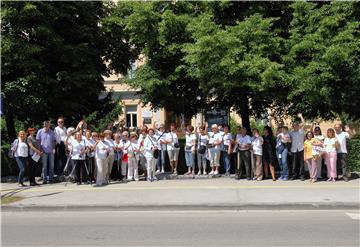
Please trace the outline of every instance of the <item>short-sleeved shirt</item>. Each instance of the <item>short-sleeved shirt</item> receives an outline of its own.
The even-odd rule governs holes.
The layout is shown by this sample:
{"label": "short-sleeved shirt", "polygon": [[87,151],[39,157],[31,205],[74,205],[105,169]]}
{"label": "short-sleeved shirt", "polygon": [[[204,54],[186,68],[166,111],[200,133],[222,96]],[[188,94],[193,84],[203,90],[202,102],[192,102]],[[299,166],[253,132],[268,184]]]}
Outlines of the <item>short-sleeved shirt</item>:
{"label": "short-sleeved shirt", "polygon": [[198,139],[198,147],[202,146],[206,146],[209,139],[209,137],[206,133],[205,135],[200,135]]}
{"label": "short-sleeved shirt", "polygon": [[346,140],[350,138],[349,133],[343,131],[339,134],[336,134],[336,136],[338,140],[340,146],[337,152],[340,153],[347,153]]}
{"label": "short-sleeved shirt", "polygon": [[166,132],[162,132],[157,130],[155,134],[156,139],[159,145],[159,150],[166,150],[166,144],[162,144],[159,142],[163,141],[166,141],[166,137],[167,133]]}
{"label": "short-sleeved shirt", "polygon": [[83,141],[78,142],[76,139],[71,141],[72,151],[72,155],[71,159],[76,160],[85,160],[85,153],[81,153],[85,148],[85,142]]}
{"label": "short-sleeved shirt", "polygon": [[54,131],[50,129],[47,131],[46,132],[44,128],[38,131],[36,138],[39,142],[43,151],[46,153],[52,153],[55,147],[54,148],[55,141],[56,143],[55,135]]}
{"label": "short-sleeved shirt", "polygon": [[242,145],[245,145],[250,144],[251,146],[252,141],[250,136],[247,135],[243,136],[241,134],[237,134],[236,137],[236,141],[238,142],[239,146],[239,150],[246,151],[244,150],[249,150],[249,148],[247,147],[242,147]]}
{"label": "short-sleeved shirt", "polygon": [[186,146],[188,147],[193,146],[195,141],[196,141],[196,135],[192,133],[190,134],[187,133],[186,136]]}
{"label": "short-sleeved shirt", "polygon": [[256,137],[253,138],[252,143],[251,143],[254,154],[258,155],[262,155],[263,151],[262,145],[263,141],[263,139],[260,135],[259,137],[256,138]]}
{"label": "short-sleeved shirt", "polygon": [[324,144],[325,148],[325,151],[328,153],[336,152],[336,148],[335,143],[336,145],[337,138],[325,138]]}
{"label": "short-sleeved shirt", "polygon": [[[219,132],[215,133],[211,132],[209,132],[209,144],[214,144],[216,142],[220,142],[222,143],[222,139],[223,137],[221,133]],[[221,145],[221,144],[219,144],[214,146],[214,149],[220,149]]]}
{"label": "short-sleeved shirt", "polygon": [[[32,145],[33,146],[37,149],[40,150],[40,145],[38,141],[37,141],[35,137],[31,136],[29,136],[27,137],[27,141],[28,145],[30,142]],[[34,152],[29,146],[29,152],[31,156],[32,154],[33,156]]]}
{"label": "short-sleeved shirt", "polygon": [[[85,139],[85,143],[87,147],[93,147],[95,145],[95,141],[92,139]],[[95,157],[95,151],[90,151],[92,152],[88,153],[88,157]]]}
{"label": "short-sleeved shirt", "polygon": [[304,148],[304,130],[302,129],[297,130],[299,131],[294,131],[290,132],[290,136],[292,141],[291,148],[291,152],[293,152],[302,151]]}
{"label": "short-sleeved shirt", "polygon": [[308,159],[312,158],[312,152],[313,154],[312,145],[313,141],[314,143],[315,138],[310,139],[312,140],[305,140],[304,145],[304,158],[307,159]]}
{"label": "short-sleeved shirt", "polygon": [[227,146],[230,146],[232,138],[232,134],[231,133],[227,133],[225,134],[224,132],[223,139],[223,144]]}
{"label": "short-sleeved shirt", "polygon": [[104,141],[99,141],[96,147],[95,153],[95,157],[98,159],[106,159],[107,157],[107,146],[102,142]]}
{"label": "short-sleeved shirt", "polygon": [[167,133],[166,138],[167,141],[171,141],[171,143],[169,144],[167,144],[167,149],[170,150],[179,150],[179,148],[175,148],[174,144],[177,143],[179,143],[178,140],[177,134],[172,132],[168,132],[170,133]]}
{"label": "short-sleeved shirt", "polygon": [[112,139],[104,139],[104,144],[107,145],[108,149],[109,147],[109,155],[114,155],[114,150],[113,148],[115,147],[114,142]]}

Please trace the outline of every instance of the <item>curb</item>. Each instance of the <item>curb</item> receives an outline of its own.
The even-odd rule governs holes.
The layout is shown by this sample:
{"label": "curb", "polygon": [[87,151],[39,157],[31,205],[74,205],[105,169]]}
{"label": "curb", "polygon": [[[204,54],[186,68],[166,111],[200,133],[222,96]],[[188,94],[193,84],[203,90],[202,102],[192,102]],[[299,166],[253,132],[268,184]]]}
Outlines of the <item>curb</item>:
{"label": "curb", "polygon": [[78,211],[151,211],[217,211],[215,210],[224,211],[272,210],[360,210],[360,203],[341,203],[337,202],[333,203],[322,203],[303,203],[281,204],[240,204],[234,205],[228,204],[220,205],[222,204],[206,205],[125,205],[121,206],[107,205],[69,205],[47,206],[24,206],[18,205],[16,206],[6,205],[0,207],[3,212],[41,212],[48,211],[52,212],[61,211],[65,212]]}

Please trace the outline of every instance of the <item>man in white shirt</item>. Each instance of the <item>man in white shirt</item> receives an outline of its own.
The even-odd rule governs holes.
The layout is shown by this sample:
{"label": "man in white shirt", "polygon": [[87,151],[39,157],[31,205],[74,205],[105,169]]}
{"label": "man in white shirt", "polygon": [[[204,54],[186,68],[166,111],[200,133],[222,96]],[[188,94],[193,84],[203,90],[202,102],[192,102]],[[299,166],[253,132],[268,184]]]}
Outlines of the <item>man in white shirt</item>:
{"label": "man in white shirt", "polygon": [[235,179],[240,179],[242,175],[243,171],[243,166],[245,166],[245,168],[247,180],[251,180],[251,155],[250,150],[252,141],[251,140],[250,136],[247,135],[247,130],[244,126],[243,128],[238,128],[239,134],[236,135],[236,142],[238,146],[237,165],[236,174]]}
{"label": "man in white shirt", "polygon": [[56,142],[55,151],[55,173],[60,176],[63,172],[63,170],[67,160],[65,149],[65,140],[67,136],[66,129],[64,126],[64,119],[60,116],[57,121],[57,126],[54,130]]}
{"label": "man in white shirt", "polygon": [[304,121],[301,122],[303,123],[295,122],[293,124],[293,131],[289,133],[291,138],[291,148],[292,158],[291,167],[289,167],[289,172],[293,174],[292,175],[290,174],[290,180],[294,180],[300,176],[301,181],[305,181],[304,172],[304,134],[303,125]]}
{"label": "man in white shirt", "polygon": [[230,132],[230,127],[227,125],[225,125],[223,129],[224,129],[223,136],[222,155],[225,172],[225,176],[230,176],[230,167],[231,169],[230,159],[232,139],[232,135]]}
{"label": "man in white shirt", "polygon": [[345,131],[344,132],[341,124],[336,124],[334,127],[336,134],[336,136],[340,145],[339,149],[337,151],[337,169],[342,171],[337,173],[343,174],[342,175],[342,177],[345,182],[349,181],[349,179],[347,176],[346,169],[347,149],[347,141],[350,137],[349,131],[349,127],[346,127]]}

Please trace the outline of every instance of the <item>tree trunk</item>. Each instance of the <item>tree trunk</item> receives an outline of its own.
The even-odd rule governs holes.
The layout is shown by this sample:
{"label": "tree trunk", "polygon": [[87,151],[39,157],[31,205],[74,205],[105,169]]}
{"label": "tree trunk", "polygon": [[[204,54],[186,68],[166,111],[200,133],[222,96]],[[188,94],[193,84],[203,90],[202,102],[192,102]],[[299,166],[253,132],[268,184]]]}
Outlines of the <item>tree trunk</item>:
{"label": "tree trunk", "polygon": [[[17,136],[15,128],[14,117],[11,111],[12,110],[7,109],[6,111],[5,109],[5,117],[7,132],[10,144],[13,140],[15,140]],[[5,105],[4,109],[6,107]]]}
{"label": "tree trunk", "polygon": [[242,126],[246,128],[249,135],[251,135],[250,119],[249,110],[249,102],[248,98],[246,94],[244,94],[240,96],[240,107],[239,105],[241,119],[242,121]]}

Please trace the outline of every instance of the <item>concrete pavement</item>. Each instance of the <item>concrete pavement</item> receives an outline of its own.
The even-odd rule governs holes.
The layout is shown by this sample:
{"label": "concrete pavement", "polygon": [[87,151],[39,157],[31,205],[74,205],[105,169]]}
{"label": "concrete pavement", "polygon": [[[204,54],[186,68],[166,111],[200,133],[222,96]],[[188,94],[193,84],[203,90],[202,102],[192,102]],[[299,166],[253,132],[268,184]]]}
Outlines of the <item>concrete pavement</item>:
{"label": "concrete pavement", "polygon": [[278,181],[274,182],[270,180],[258,181],[237,180],[222,177],[213,179],[162,180],[153,183],[144,181],[124,183],[114,183],[101,187],[94,187],[90,185],[78,185],[70,183],[60,183],[33,187],[17,188],[15,183],[1,183],[1,198],[9,196],[22,196],[23,200],[1,206],[3,211],[40,210],[143,210],[172,209],[184,210],[208,208],[217,209],[308,209],[359,209],[360,188],[359,179],[348,182],[320,182],[312,184],[307,181]]}

